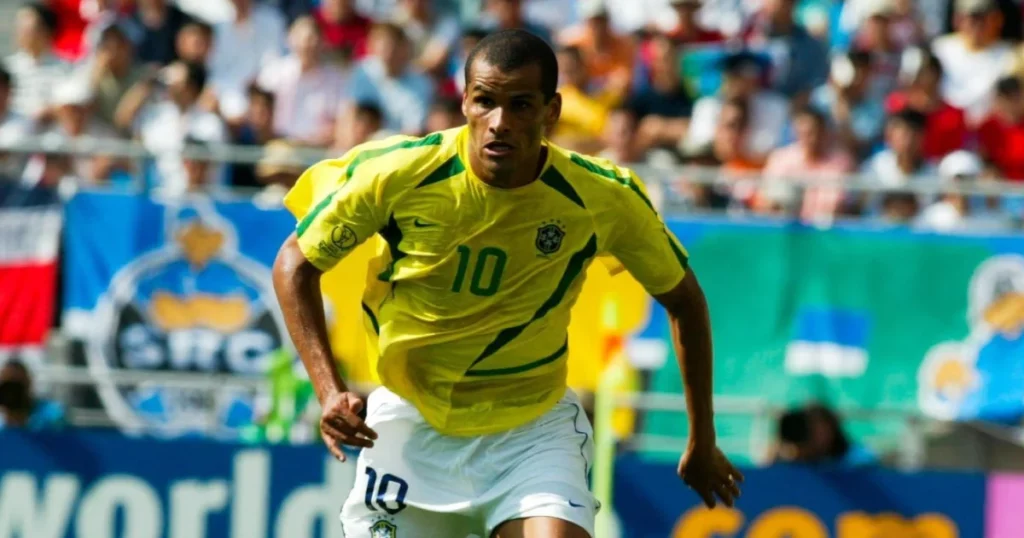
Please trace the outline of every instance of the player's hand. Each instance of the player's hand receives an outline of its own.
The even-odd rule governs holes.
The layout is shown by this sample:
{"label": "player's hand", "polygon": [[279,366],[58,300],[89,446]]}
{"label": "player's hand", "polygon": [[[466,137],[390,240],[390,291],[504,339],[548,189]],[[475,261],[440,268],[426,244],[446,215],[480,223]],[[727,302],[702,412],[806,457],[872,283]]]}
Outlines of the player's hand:
{"label": "player's hand", "polygon": [[737,470],[714,444],[705,445],[697,443],[691,443],[682,457],[677,470],[678,474],[683,481],[700,496],[708,508],[714,508],[716,504],[716,495],[727,507],[732,507],[740,494],[738,484],[744,480],[742,473]]}
{"label": "player's hand", "polygon": [[372,447],[374,439],[378,437],[377,433],[367,426],[359,414],[364,406],[364,401],[358,394],[351,392],[339,392],[328,397],[323,403],[320,424],[321,437],[332,454],[340,461],[345,461],[346,457],[341,447],[345,445],[363,447]]}

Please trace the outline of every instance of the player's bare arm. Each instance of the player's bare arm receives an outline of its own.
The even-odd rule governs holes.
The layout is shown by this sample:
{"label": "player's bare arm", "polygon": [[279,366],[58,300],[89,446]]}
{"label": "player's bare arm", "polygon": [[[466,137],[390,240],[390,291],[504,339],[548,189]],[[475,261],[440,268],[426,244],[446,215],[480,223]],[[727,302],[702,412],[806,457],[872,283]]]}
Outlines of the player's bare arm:
{"label": "player's bare arm", "polygon": [[686,450],[679,463],[678,472],[683,481],[698,493],[710,509],[716,505],[716,496],[730,508],[739,494],[738,482],[742,482],[743,476],[728,460],[718,448],[713,420],[712,383],[712,346],[709,311],[705,296],[692,269],[677,287],[655,298],[666,308],[669,315],[673,342],[683,376],[690,427],[690,436]]}
{"label": "player's bare arm", "polygon": [[330,349],[320,285],[322,272],[309,261],[301,250],[294,232],[280,248],[273,270],[274,287],[289,334],[309,375],[322,409],[320,425],[322,439],[335,457],[342,461],[346,459],[340,445],[372,447],[377,434],[365,424],[359,414],[364,405],[362,397],[348,389],[341,377]]}

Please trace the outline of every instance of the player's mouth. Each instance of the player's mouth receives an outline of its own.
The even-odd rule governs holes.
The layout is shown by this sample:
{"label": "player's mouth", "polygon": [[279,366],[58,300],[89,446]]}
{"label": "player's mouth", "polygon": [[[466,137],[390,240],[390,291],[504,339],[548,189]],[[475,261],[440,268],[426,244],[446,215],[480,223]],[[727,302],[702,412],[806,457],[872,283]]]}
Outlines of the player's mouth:
{"label": "player's mouth", "polygon": [[510,144],[499,141],[494,141],[485,144],[483,148],[486,155],[493,158],[508,157],[513,151],[515,147]]}

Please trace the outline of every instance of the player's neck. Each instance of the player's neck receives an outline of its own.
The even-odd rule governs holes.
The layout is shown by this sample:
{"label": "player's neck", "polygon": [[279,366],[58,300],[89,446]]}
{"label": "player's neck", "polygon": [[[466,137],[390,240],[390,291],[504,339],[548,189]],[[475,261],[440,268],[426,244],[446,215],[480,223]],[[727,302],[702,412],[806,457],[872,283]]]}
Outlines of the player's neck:
{"label": "player's neck", "polygon": [[547,159],[548,148],[544,146],[540,150],[536,157],[535,164],[532,168],[527,166],[519,167],[504,174],[477,174],[481,181],[491,186],[506,189],[512,189],[525,186],[538,179],[543,169]]}

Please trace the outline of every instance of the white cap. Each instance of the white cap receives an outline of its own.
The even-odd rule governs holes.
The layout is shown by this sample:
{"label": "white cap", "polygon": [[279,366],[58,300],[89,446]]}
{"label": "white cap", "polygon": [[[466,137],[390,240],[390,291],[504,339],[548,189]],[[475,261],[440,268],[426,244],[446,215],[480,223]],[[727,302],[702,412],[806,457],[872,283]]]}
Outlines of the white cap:
{"label": "white cap", "polygon": [[942,159],[938,167],[939,174],[943,179],[950,180],[956,179],[959,176],[977,176],[981,174],[982,170],[982,163],[980,158],[973,153],[965,150],[958,150],[949,154]]}

